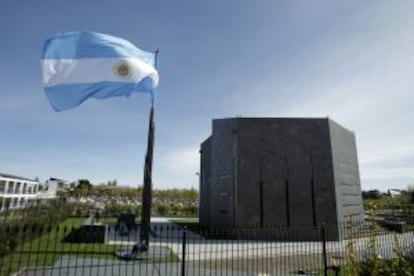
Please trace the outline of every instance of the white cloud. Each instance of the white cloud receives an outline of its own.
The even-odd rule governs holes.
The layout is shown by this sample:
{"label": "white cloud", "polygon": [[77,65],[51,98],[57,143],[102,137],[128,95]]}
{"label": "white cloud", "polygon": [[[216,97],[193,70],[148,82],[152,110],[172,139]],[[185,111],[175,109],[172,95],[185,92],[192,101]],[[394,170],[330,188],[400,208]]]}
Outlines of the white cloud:
{"label": "white cloud", "polygon": [[355,131],[360,159],[360,169],[363,188],[366,182],[372,185],[376,179],[380,189],[389,182],[379,180],[392,179],[404,186],[409,177],[414,177],[414,148],[412,144],[414,137],[412,104],[414,100],[414,80],[412,76],[414,72],[414,31],[411,27],[414,23],[413,13],[395,6],[391,9],[385,4],[373,7],[369,6],[367,10],[359,9],[347,16],[339,19],[311,41],[307,41],[299,51],[288,62],[276,63],[272,71],[267,72],[249,83],[241,90],[229,96],[227,102],[239,109],[236,113],[246,116],[329,117],[351,130]]}
{"label": "white cloud", "polygon": [[183,188],[198,187],[198,177],[196,174],[199,170],[199,166],[200,162],[199,157],[199,145],[195,146],[190,146],[172,150],[163,153],[162,150],[155,158],[155,165],[154,170],[158,171],[154,179],[154,186],[158,188],[167,188],[173,186]]}
{"label": "white cloud", "polygon": [[399,187],[403,187],[407,185],[410,179],[414,179],[414,170],[413,166],[408,168],[390,168],[372,169],[364,171],[361,175],[362,178],[368,180],[383,180],[402,179],[406,179],[407,183],[399,183]]}
{"label": "white cloud", "polygon": [[414,157],[414,146],[412,145],[403,145],[401,146],[395,146],[391,148],[381,149],[379,149],[370,153],[369,155],[361,156],[360,161],[361,164],[366,165],[375,164],[380,162],[389,161],[396,161],[401,160],[405,158],[412,157]]}

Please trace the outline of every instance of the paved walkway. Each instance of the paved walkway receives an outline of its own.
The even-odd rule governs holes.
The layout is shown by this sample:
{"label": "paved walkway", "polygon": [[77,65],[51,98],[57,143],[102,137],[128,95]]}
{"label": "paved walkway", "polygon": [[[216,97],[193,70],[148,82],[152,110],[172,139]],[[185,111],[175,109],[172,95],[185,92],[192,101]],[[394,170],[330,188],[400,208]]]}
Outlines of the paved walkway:
{"label": "paved walkway", "polygon": [[[308,242],[304,241],[296,242],[266,241],[240,240],[221,240],[207,239],[191,231],[187,231],[186,260],[194,261],[207,260],[240,259],[244,259],[261,257],[286,256],[321,254],[323,251],[323,245],[321,241]],[[152,237],[150,240],[150,246],[166,246],[172,249],[180,259],[182,256],[182,245],[183,229],[170,222],[165,218],[152,218],[152,225],[156,230],[152,232]],[[400,245],[405,249],[414,248],[414,232],[409,232],[402,234],[390,234],[378,235],[376,239],[377,245],[377,249],[376,253],[386,260],[396,256],[393,250],[395,244],[394,237],[396,237]],[[121,244],[131,246],[138,242],[139,238],[139,228],[131,232],[129,236],[123,237],[117,236],[115,231],[110,231],[109,244]],[[326,242],[326,247],[327,253],[332,256],[345,258],[344,253],[349,242],[347,239],[340,241],[330,241]],[[357,238],[352,241],[358,258],[362,260],[369,245],[369,237]]]}
{"label": "paved walkway", "polygon": [[[171,263],[148,263],[137,261],[130,262],[91,258],[75,258],[67,256],[64,256],[57,261],[53,267],[38,269],[30,269],[22,271],[17,275],[22,276],[77,276],[81,275],[96,276],[102,276],[109,275],[113,276],[146,275],[158,276],[165,275],[181,275],[181,263],[177,262]],[[212,269],[204,268],[187,262],[185,269],[187,276],[204,275],[238,275],[242,276],[273,275],[293,275],[290,273],[283,273],[277,272],[262,274],[255,272],[249,272],[238,270],[231,270],[223,268],[216,268]]]}
{"label": "paved walkway", "polygon": [[[322,242],[273,242],[209,240],[200,237],[200,239],[190,239],[187,244],[186,251],[186,275],[190,276],[195,275],[295,275],[291,272],[300,269],[306,271],[316,271],[323,267]],[[22,272],[18,275],[48,275],[52,276],[59,275],[88,275],[92,276],[117,275],[181,275],[181,259],[175,262],[152,263],[151,259],[147,261],[125,261],[110,259],[63,256],[52,267],[44,269],[30,269]],[[414,232],[394,235],[392,234],[377,236],[378,252],[384,259],[393,257],[394,236],[404,248],[414,248]],[[151,247],[164,246],[171,248],[180,259],[182,256],[182,244],[179,240],[170,242],[159,234],[159,239],[151,243]],[[327,242],[328,263],[331,257],[344,254],[347,241]],[[353,241],[358,257],[362,258],[368,245],[368,238],[360,238]],[[176,234],[178,238],[182,233],[178,229]],[[123,241],[113,241],[119,243]]]}
{"label": "paved walkway", "polygon": [[[310,271],[323,267],[323,245],[321,241],[311,242],[291,242],[240,240],[220,240],[208,239],[188,230],[186,244],[186,275],[292,275],[292,271],[299,269]],[[124,261],[113,259],[105,259],[64,256],[57,261],[52,268],[40,269],[30,269],[23,272],[18,275],[94,275],[98,276],[109,275],[181,275],[181,269],[183,254],[183,246],[182,241],[183,229],[169,222],[167,218],[152,218],[151,222],[153,230],[150,242],[150,248],[162,247],[171,249],[178,257],[178,262],[152,263],[151,258],[147,261]],[[414,248],[414,232],[400,234],[386,234],[377,236],[377,252],[383,259],[389,259],[395,256],[393,249],[396,238],[403,248]],[[139,228],[132,230],[128,236],[120,236],[111,228],[107,239],[109,244],[118,244],[123,245],[127,248],[131,247],[139,241]],[[326,242],[326,249],[329,263],[332,257],[339,258],[339,262],[344,262],[348,240]],[[353,242],[357,258],[362,259],[366,253],[370,238],[356,238]]]}

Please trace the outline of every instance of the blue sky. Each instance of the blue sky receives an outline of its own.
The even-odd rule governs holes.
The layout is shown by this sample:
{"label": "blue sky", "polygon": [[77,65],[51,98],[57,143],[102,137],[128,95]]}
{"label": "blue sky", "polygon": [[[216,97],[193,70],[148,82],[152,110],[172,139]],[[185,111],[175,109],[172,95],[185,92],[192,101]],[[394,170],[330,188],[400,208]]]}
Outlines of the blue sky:
{"label": "blue sky", "polygon": [[160,81],[156,111],[156,138],[154,168],[154,184],[156,188],[179,187],[184,188],[197,187],[198,155],[199,144],[211,132],[211,119],[231,116],[256,117],[329,117],[356,133],[363,189],[403,188],[414,181],[414,111],[414,1],[404,1],[166,1],[16,1],[3,0],[0,6],[0,172],[44,179],[52,176],[70,180],[87,178],[96,183],[117,179],[120,184],[136,185],[141,184],[148,118],[149,96],[135,93],[131,98],[115,98],[103,101],[91,100],[72,110],[56,114],[49,105],[41,87],[40,56],[44,40],[60,31],[91,30],[124,37],[146,51],[160,48]]}

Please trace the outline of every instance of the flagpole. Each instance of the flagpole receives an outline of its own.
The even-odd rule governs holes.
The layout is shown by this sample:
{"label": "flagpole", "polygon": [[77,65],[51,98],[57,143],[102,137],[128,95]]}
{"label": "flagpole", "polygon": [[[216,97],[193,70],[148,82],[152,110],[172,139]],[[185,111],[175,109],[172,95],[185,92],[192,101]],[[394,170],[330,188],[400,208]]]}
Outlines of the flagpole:
{"label": "flagpole", "polygon": [[[151,94],[151,106],[149,120],[148,135],[147,146],[147,150],[145,158],[144,173],[144,179],[142,195],[142,206],[141,213],[140,232],[140,236],[139,251],[143,252],[149,250],[150,220],[151,215],[152,195],[152,168],[153,158],[154,138],[155,128],[154,117],[154,113],[155,91]],[[159,50],[157,49],[155,53],[155,68],[158,69],[158,60]]]}

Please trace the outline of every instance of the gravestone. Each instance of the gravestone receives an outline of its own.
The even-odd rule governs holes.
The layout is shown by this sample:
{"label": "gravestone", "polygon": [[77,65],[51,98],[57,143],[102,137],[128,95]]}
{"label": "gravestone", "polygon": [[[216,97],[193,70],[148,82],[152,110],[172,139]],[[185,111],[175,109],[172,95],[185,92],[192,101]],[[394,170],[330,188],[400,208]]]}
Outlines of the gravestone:
{"label": "gravestone", "polygon": [[135,217],[135,215],[131,213],[123,213],[119,215],[115,228],[115,229],[121,236],[125,236],[129,235],[130,231],[136,226]]}

